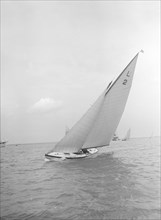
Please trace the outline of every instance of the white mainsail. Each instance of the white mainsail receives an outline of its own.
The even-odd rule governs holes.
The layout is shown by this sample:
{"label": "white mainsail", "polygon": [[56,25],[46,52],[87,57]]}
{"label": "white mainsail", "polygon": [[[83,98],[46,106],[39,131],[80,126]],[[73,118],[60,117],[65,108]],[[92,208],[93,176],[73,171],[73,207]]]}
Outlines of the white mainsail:
{"label": "white mainsail", "polygon": [[114,82],[109,84],[105,90],[87,112],[58,143],[57,143],[52,151],[57,152],[66,152],[70,153],[79,151],[82,148],[102,147],[103,146],[109,145],[110,142],[116,130],[124,110],[129,93],[131,87],[137,59],[139,52],[131,61],[123,71],[117,78]]}
{"label": "white mainsail", "polygon": [[131,133],[131,129],[129,129],[127,133],[126,139],[129,140],[130,138]]}

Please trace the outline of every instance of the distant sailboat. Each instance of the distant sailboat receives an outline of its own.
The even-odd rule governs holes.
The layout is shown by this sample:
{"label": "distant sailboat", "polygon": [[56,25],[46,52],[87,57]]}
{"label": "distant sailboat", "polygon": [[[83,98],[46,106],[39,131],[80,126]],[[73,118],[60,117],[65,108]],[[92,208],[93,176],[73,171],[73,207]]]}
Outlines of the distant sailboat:
{"label": "distant sailboat", "polygon": [[117,78],[114,82],[111,82],[90,108],[74,126],[70,130],[55,146],[52,150],[45,155],[46,158],[50,160],[59,159],[74,159],[87,157],[93,154],[98,152],[98,149],[104,146],[108,146],[116,130],[123,113],[131,87],[134,73],[137,60],[139,52],[131,61]]}
{"label": "distant sailboat", "polygon": [[131,129],[128,129],[128,130],[125,137],[121,140],[123,141],[126,141],[130,139]]}
{"label": "distant sailboat", "polygon": [[112,141],[116,141],[120,140],[117,134],[115,133],[112,139]]}

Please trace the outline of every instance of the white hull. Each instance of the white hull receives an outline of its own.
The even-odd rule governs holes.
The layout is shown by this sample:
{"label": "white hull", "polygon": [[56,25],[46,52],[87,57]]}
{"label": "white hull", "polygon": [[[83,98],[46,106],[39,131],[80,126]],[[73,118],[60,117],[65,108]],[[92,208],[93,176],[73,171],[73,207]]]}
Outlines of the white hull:
{"label": "white hull", "polygon": [[60,161],[68,159],[82,159],[87,157],[91,157],[90,156],[97,153],[99,151],[95,148],[90,148],[92,149],[88,149],[86,153],[69,153],[57,152],[53,152],[46,154],[45,155],[45,160],[48,161]]}

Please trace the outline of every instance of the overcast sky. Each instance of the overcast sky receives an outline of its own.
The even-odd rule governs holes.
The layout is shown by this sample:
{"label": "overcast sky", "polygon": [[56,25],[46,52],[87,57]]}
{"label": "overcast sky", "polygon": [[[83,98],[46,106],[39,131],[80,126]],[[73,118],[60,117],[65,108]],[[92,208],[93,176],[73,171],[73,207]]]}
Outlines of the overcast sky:
{"label": "overcast sky", "polygon": [[1,43],[2,47],[1,58],[1,117],[2,121],[1,128],[1,139],[6,140],[12,143],[50,142],[59,140],[64,134],[66,124],[70,127],[78,120],[91,105],[106,87],[110,81],[116,77],[125,67],[136,54],[139,50],[144,49],[144,54],[140,54],[138,59],[132,87],[125,110],[117,130],[119,136],[123,137],[128,129],[131,128],[132,137],[142,137],[161,134],[159,128],[160,116],[160,20],[159,1],[41,1],[1,1]]}

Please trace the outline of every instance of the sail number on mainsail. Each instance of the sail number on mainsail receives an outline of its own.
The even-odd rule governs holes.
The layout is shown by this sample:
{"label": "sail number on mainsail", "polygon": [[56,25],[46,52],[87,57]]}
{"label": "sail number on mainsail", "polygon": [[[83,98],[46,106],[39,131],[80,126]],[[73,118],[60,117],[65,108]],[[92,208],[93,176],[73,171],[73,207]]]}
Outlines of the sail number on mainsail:
{"label": "sail number on mainsail", "polygon": [[[125,78],[122,84],[125,85],[127,84],[128,80],[126,79]],[[130,77],[129,70],[126,75],[128,77]]]}

